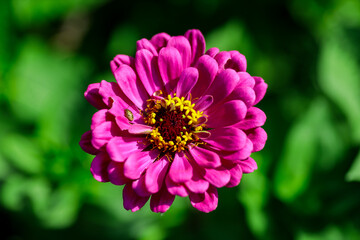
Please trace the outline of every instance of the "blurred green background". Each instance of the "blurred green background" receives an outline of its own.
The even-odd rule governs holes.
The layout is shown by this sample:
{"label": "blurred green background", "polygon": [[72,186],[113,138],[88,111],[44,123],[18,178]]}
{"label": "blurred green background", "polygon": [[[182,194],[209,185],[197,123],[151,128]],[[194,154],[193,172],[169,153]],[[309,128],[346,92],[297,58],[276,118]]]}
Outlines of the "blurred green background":
{"label": "blurred green background", "polygon": [[[0,203],[1,239],[141,239],[145,240],[170,239],[294,239],[298,240],[339,239],[360,239],[360,0],[231,1],[223,0],[112,1],[108,0],[2,0],[0,4]],[[141,211],[134,213],[125,211],[122,206],[122,187],[95,181],[89,171],[92,156],[83,152],[78,145],[81,134],[90,129],[91,117],[95,110],[82,96],[88,84],[103,80],[114,81],[108,62],[118,53],[134,55],[137,39],[150,37],[159,32],[166,32],[172,35],[181,35],[190,28],[199,28],[205,36],[208,48],[217,47],[223,50],[238,50],[247,57],[249,74],[263,77],[269,86],[267,94],[259,106],[267,115],[268,119],[264,127],[268,134],[268,140],[264,150],[253,155],[260,167],[255,173],[243,176],[240,187],[219,189],[219,205],[216,211],[206,214],[192,208],[187,198],[177,198],[168,212],[161,214],[150,213],[148,203]]]}

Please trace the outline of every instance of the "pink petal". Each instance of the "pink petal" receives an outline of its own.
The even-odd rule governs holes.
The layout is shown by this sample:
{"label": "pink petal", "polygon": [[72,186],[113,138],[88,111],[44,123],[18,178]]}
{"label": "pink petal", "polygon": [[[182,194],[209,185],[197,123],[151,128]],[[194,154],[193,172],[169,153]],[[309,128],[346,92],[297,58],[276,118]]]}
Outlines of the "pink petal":
{"label": "pink petal", "polygon": [[253,159],[249,157],[248,159],[244,160],[239,162],[240,167],[241,166],[243,173],[250,173],[257,169],[257,164],[254,159]]}
{"label": "pink petal", "polygon": [[149,97],[149,96],[143,87],[139,79],[137,79],[136,75],[133,69],[126,65],[122,65],[115,71],[114,75],[117,82],[122,90],[126,95],[139,109],[143,109],[143,106],[146,101]]}
{"label": "pink petal", "polygon": [[195,193],[203,193],[207,190],[209,186],[209,182],[203,179],[203,176],[205,172],[205,170],[201,168],[201,169],[195,164],[197,163],[192,162],[193,170],[193,175],[191,179],[185,182],[186,187],[192,192]]}
{"label": "pink petal", "polygon": [[126,55],[124,55],[120,54],[120,55],[115,56],[113,60],[110,63],[110,67],[113,73],[115,72],[115,71],[119,66],[124,64],[133,67],[134,65],[134,58],[130,56]]}
{"label": "pink petal", "polygon": [[211,57],[215,57],[219,52],[219,49],[214,47],[215,48],[211,48],[207,50],[205,54],[211,56]]}
{"label": "pink petal", "polygon": [[181,197],[185,197],[188,196],[188,193],[186,189],[183,184],[180,184],[173,182],[170,178],[168,174],[165,179],[165,183],[168,190],[170,194],[175,195],[177,195]]}
{"label": "pink petal", "polygon": [[[119,97],[119,96],[122,97],[124,96],[121,91],[118,84],[114,82],[108,82],[104,80],[102,80],[100,84],[99,93],[102,97],[104,103],[109,107],[111,106],[113,99]],[[123,102],[122,98],[121,101]]]}
{"label": "pink petal", "polygon": [[84,94],[85,97],[88,102],[95,107],[95,108],[100,109],[108,108],[106,104],[103,102],[102,97],[99,93],[99,91],[100,83],[92,83],[94,84],[90,84]]}
{"label": "pink petal", "polygon": [[124,207],[126,210],[130,210],[133,212],[137,211],[143,207],[147,201],[148,201],[149,197],[142,197],[138,196],[132,188],[130,183],[128,184],[126,184],[123,190],[123,203]]}
{"label": "pink petal", "polygon": [[185,68],[189,67],[192,60],[191,49],[191,47],[189,41],[183,36],[177,36],[170,38],[167,44],[167,47],[172,47],[176,48],[179,52],[181,56],[182,60],[182,64],[183,68]]}
{"label": "pink petal", "polygon": [[146,186],[145,185],[145,175],[142,175],[140,178],[132,182],[132,187],[136,194],[142,197],[146,197],[151,195],[152,194],[148,191]]}
{"label": "pink petal", "polygon": [[238,86],[254,88],[255,84],[255,80],[254,79],[249,73],[245,72],[239,72],[237,73],[238,75],[240,80],[239,81]]}
{"label": "pink petal", "polygon": [[134,134],[148,134],[152,132],[153,128],[153,127],[147,125],[139,124],[132,124],[128,129],[129,133]]}
{"label": "pink petal", "polygon": [[231,57],[231,56],[230,52],[224,51],[220,52],[213,58],[218,62],[219,68],[220,69],[225,69],[225,65],[227,62]]}
{"label": "pink petal", "polygon": [[109,142],[111,138],[112,138],[121,134],[121,132],[118,128],[115,123],[111,122],[105,122],[93,129],[92,134],[92,138],[91,142],[94,147],[94,148],[99,149]]}
{"label": "pink petal", "polygon": [[108,174],[109,179],[112,184],[117,185],[121,185],[125,184],[130,181],[128,180],[130,179],[126,178],[123,172],[123,163],[119,163],[111,161],[110,162],[107,168]]}
{"label": "pink petal", "polygon": [[171,37],[166,33],[160,33],[153,36],[150,41],[154,47],[155,47],[157,51],[161,50],[159,49],[166,46],[168,41]]}
{"label": "pink petal", "polygon": [[83,134],[79,143],[80,147],[86,152],[90,154],[95,155],[100,151],[98,150],[92,146],[91,141],[92,136],[92,132],[90,131],[88,131]]}
{"label": "pink petal", "polygon": [[190,179],[191,179],[193,173],[191,172],[193,171],[192,167],[187,159],[183,153],[176,153],[173,161],[170,167],[169,172],[168,174],[172,181],[176,183],[180,183],[185,182]]}
{"label": "pink petal", "polygon": [[223,167],[220,167],[216,169],[211,169],[205,168],[205,173],[204,178],[211,184],[218,188],[220,188],[224,186],[229,183],[230,178],[230,174],[229,170],[228,170]]}
{"label": "pink petal", "polygon": [[244,55],[239,53],[238,51],[230,51],[231,59],[229,59],[226,63],[224,67],[233,69],[237,72],[244,72],[246,71],[247,63],[246,59]]}
{"label": "pink petal", "polygon": [[196,68],[188,67],[190,68],[186,68],[181,74],[177,85],[176,93],[178,97],[182,97],[182,96],[186,97],[186,96],[191,90],[195,85],[198,79],[198,71]]}
{"label": "pink petal", "polygon": [[210,128],[214,128],[230,126],[239,122],[243,119],[245,118],[247,112],[247,108],[243,101],[239,100],[234,100],[227,102],[224,104],[218,105],[218,107],[213,108],[208,112],[204,113],[209,116],[206,125]]}
{"label": "pink petal", "polygon": [[262,100],[266,92],[268,86],[261,77],[254,77],[255,81],[255,83],[254,90],[256,95],[256,99],[253,105],[255,105],[261,100]]}
{"label": "pink petal", "polygon": [[130,120],[126,118],[126,111],[129,110],[133,116],[135,122],[143,118],[138,109],[134,104],[129,104],[124,101],[119,97],[112,98],[113,103],[110,109],[109,108],[109,113],[113,115],[115,117],[125,118],[125,119],[119,121],[123,122],[124,121],[124,124],[120,123],[119,127],[122,128],[128,129],[128,126],[131,121]]}
{"label": "pink petal", "polygon": [[203,212],[207,213],[212,211],[216,209],[218,204],[218,195],[217,190],[214,186],[210,186],[208,190],[205,193],[201,194],[190,194],[189,197],[191,203],[193,207]]}
{"label": "pink petal", "polygon": [[94,129],[98,126],[105,122],[106,122],[106,116],[108,112],[108,110],[106,109],[102,109],[98,111],[92,116],[92,118],[91,129],[93,130]]}
{"label": "pink petal", "polygon": [[205,95],[201,97],[195,104],[195,105],[194,109],[198,111],[203,111],[210,107],[212,105],[213,101],[213,97],[210,95]]}
{"label": "pink petal", "polygon": [[[215,105],[229,95],[234,89],[238,83],[239,79],[238,75],[237,74],[234,70],[230,69],[226,69],[226,70],[221,71],[215,78],[212,84],[206,92],[205,94],[208,95],[212,95],[214,99],[213,106]],[[221,89],[221,91],[218,90]]]}
{"label": "pink petal", "polygon": [[165,47],[160,50],[158,61],[160,73],[166,88],[168,92],[168,94],[172,92],[176,86],[177,81],[176,80],[180,75],[183,69],[182,60],[181,56],[179,52],[176,48],[170,47]]}
{"label": "pink petal", "polygon": [[148,94],[151,95],[155,92],[163,88],[163,83],[161,79],[157,64],[157,57],[152,54],[152,53],[145,49],[143,49],[136,52],[135,63],[137,73]]}
{"label": "pink petal", "polygon": [[227,160],[233,162],[238,162],[242,160],[247,159],[253,151],[253,144],[251,140],[247,138],[244,147],[239,150],[233,152],[219,151],[218,152],[222,159]]}
{"label": "pink petal", "polygon": [[205,41],[204,37],[200,31],[196,29],[191,29],[193,30],[188,30],[185,34],[185,36],[188,40],[191,46],[191,50],[192,54],[191,59],[191,63],[193,64],[204,54],[205,48]]}
{"label": "pink petal", "polygon": [[121,137],[115,137],[111,139],[108,143],[106,147],[106,150],[109,155],[110,159],[117,162],[124,162],[129,156],[135,152],[137,152],[142,150],[146,147],[140,142],[145,139],[140,137],[139,138],[131,137],[123,137],[119,136]]}
{"label": "pink petal", "polygon": [[190,148],[189,151],[193,157],[194,161],[200,166],[202,167],[213,168],[219,167],[221,164],[220,158],[219,158],[218,154],[210,150],[204,148],[198,147],[192,147],[194,148]]}
{"label": "pink petal", "polygon": [[145,174],[145,185],[148,191],[149,192],[153,194],[158,192],[161,188],[163,185],[165,176],[167,172],[169,165],[169,163],[167,159],[160,159],[151,164],[148,168]]}
{"label": "pink petal", "polygon": [[242,84],[238,84],[238,85],[228,97],[226,100],[228,101],[237,99],[241,100],[245,103],[248,108],[254,105],[254,104],[256,97],[255,92],[252,88],[245,86],[240,85]]}
{"label": "pink petal", "polygon": [[137,47],[137,51],[144,49],[148,50],[150,52],[154,55],[157,56],[158,53],[157,52],[153,44],[148,40],[144,38],[142,39],[137,41],[136,45]]}
{"label": "pink petal", "polygon": [[139,151],[132,153],[127,159],[124,164],[124,174],[127,178],[132,179],[138,179],[141,175],[151,163],[152,163],[156,156],[151,156],[150,152],[146,151],[145,152]]}
{"label": "pink petal", "polygon": [[153,212],[161,212],[161,213],[165,212],[169,209],[173,202],[175,198],[175,196],[170,194],[167,190],[166,187],[163,187],[159,192],[153,195],[152,196],[150,202],[150,207]]}
{"label": "pink petal", "polygon": [[239,185],[240,182],[242,177],[242,169],[240,165],[241,164],[237,164],[229,170],[231,175],[229,183],[225,186],[230,188],[232,187],[236,187],[235,186]]}
{"label": "pink petal", "polygon": [[253,152],[255,152],[259,151],[263,149],[266,141],[267,139],[267,135],[265,131],[265,130],[260,127],[252,129],[251,129],[245,132],[250,140],[252,141],[253,145]]}
{"label": "pink petal", "polygon": [[90,170],[93,176],[97,181],[102,182],[108,182],[109,180],[108,175],[107,168],[110,162],[110,161],[106,153],[102,152],[100,152],[100,153],[96,155],[91,164]]}
{"label": "pink petal", "polygon": [[249,108],[246,116],[243,120],[235,125],[235,126],[245,130],[262,126],[265,122],[266,120],[266,116],[264,112],[258,108],[254,107],[250,107],[252,108]]}
{"label": "pink petal", "polygon": [[218,128],[211,130],[210,129],[211,135],[209,138],[203,140],[213,146],[222,150],[229,151],[234,151],[239,150],[243,148],[246,142],[247,137],[245,133],[241,130],[237,128],[231,127],[227,127],[223,128]]}
{"label": "pink petal", "polygon": [[200,57],[195,66],[198,69],[199,73],[199,77],[197,82],[195,86],[192,90],[191,93],[193,98],[197,98],[203,95],[203,94],[208,88],[212,83],[218,71],[218,65],[216,61],[211,57],[207,55],[204,55]]}

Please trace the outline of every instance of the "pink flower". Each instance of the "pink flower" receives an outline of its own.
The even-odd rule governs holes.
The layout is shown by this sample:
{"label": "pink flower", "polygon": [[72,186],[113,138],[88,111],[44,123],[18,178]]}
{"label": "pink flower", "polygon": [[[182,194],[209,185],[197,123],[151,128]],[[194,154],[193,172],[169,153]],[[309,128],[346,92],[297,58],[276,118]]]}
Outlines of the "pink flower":
{"label": "pink flower", "polygon": [[250,157],[251,153],[263,149],[267,137],[266,133],[261,127],[266,119],[264,112],[254,106],[262,99],[268,86],[261,77],[251,77],[246,71],[246,58],[237,51],[221,52],[214,47],[205,52],[205,40],[200,30],[189,30],[182,36],[172,37],[165,33],[157,34],[149,40],[145,39],[138,40],[135,58],[124,55],[118,55],[109,63],[117,82],[108,82],[104,80],[99,83],[90,84],[85,94],[86,99],[99,110],[92,117],[91,130],[83,134],[80,144],[83,150],[91,154],[96,155],[91,165],[91,172],[96,180],[125,186],[123,190],[123,201],[125,210],[138,211],[150,198],[150,209],[155,212],[164,212],[168,210],[176,196],[189,197],[192,206],[206,213],[216,209],[218,202],[217,188],[238,186],[243,173],[249,173],[257,169],[257,163]]}

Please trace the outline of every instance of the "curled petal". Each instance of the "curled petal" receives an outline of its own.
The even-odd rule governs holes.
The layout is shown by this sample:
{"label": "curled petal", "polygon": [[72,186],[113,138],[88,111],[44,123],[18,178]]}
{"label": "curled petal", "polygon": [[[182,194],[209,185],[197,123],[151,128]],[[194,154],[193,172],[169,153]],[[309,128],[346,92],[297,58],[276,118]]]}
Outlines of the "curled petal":
{"label": "curled petal", "polygon": [[230,174],[229,170],[228,170],[223,167],[218,167],[220,168],[213,169],[205,168],[205,172],[204,177],[208,182],[218,188],[220,188],[224,186],[229,183],[230,179]]}
{"label": "curled petal", "polygon": [[94,84],[90,84],[84,94],[85,97],[88,102],[95,107],[95,108],[100,109],[108,108],[108,106],[103,102],[102,97],[99,93],[99,91],[100,83],[92,83]]}
{"label": "curled petal", "polygon": [[133,212],[137,211],[143,207],[147,201],[148,201],[149,197],[144,197],[138,196],[132,188],[131,184],[129,183],[127,184],[126,184],[123,190],[123,203],[124,207],[126,210],[130,210]]}
{"label": "curled petal", "polygon": [[182,60],[183,67],[186,68],[189,66],[192,59],[191,51],[191,47],[189,41],[183,36],[177,36],[169,39],[167,46],[168,47],[172,47],[176,48],[179,52],[181,56]]}
{"label": "curled petal", "polygon": [[132,187],[136,193],[138,195],[142,197],[146,197],[151,195],[151,194],[148,190],[145,184],[145,175],[142,175],[140,178],[132,182]]}
{"label": "curled petal", "polygon": [[224,67],[233,69],[238,72],[244,72],[246,71],[247,63],[245,56],[237,51],[230,51],[229,54],[230,52],[231,59],[227,60]]}
{"label": "curled petal", "polygon": [[153,36],[150,41],[154,47],[155,47],[157,51],[161,50],[159,49],[166,46],[168,41],[171,37],[171,36],[166,33],[160,33]]}
{"label": "curled petal", "polygon": [[102,182],[108,182],[109,180],[107,169],[108,165],[109,165],[110,161],[106,153],[102,152],[98,153],[91,163],[91,167],[90,170],[93,176],[97,181]]}
{"label": "curled petal", "polygon": [[91,143],[92,136],[92,132],[90,131],[88,131],[83,134],[79,143],[80,147],[86,152],[90,154],[95,155],[99,152],[99,150],[93,147]]}
{"label": "curled petal", "polygon": [[192,54],[191,57],[191,63],[193,64],[204,54],[205,48],[205,41],[204,37],[200,31],[196,29],[191,29],[193,30],[188,30],[185,34],[185,36],[188,40],[191,46],[191,50]]}
{"label": "curled petal", "polygon": [[238,99],[243,101],[246,105],[248,108],[254,105],[254,104],[256,97],[255,92],[252,88],[245,86],[240,85],[242,84],[238,84],[238,85],[229,96],[228,95],[227,101]]}
{"label": "curled petal", "polygon": [[150,202],[150,207],[153,212],[161,212],[161,213],[165,212],[169,209],[173,202],[175,198],[175,196],[169,193],[165,186],[159,192],[153,195],[152,196]]}
{"label": "curled petal", "polygon": [[115,72],[115,71],[119,66],[124,64],[129,66],[132,67],[134,66],[134,58],[130,56],[126,55],[118,54],[120,55],[115,56],[113,60],[110,63],[110,67],[113,73]]}
{"label": "curled petal", "polygon": [[239,80],[238,86],[254,88],[255,84],[255,80],[254,79],[249,73],[245,72],[238,72]]}
{"label": "curled petal", "polygon": [[226,187],[233,187],[237,186],[240,182],[242,177],[242,169],[240,165],[241,164],[236,164],[229,170],[230,172],[230,180]]}
{"label": "curled petal", "polygon": [[220,157],[214,152],[210,150],[204,148],[198,147],[194,147],[189,149],[190,152],[193,157],[194,160],[199,166],[209,168],[215,168],[220,166],[221,164]]}
{"label": "curled petal", "polygon": [[148,168],[145,175],[145,184],[146,188],[149,192],[153,194],[158,192],[161,188],[163,185],[164,179],[167,172],[169,166],[169,162],[165,159],[160,159],[151,164]]}
{"label": "curled petal", "polygon": [[239,163],[240,167],[241,166],[243,173],[250,173],[257,169],[257,164],[255,160],[250,157],[249,158],[240,162]]}
{"label": "curled petal", "polygon": [[195,85],[198,79],[198,70],[195,68],[194,68],[191,67],[187,68],[181,73],[177,86],[176,92],[178,97],[186,96],[191,90]]}
{"label": "curled petal", "polygon": [[247,138],[244,147],[237,151],[232,152],[224,151],[217,151],[223,160],[226,160],[234,163],[237,162],[241,161],[248,158],[253,151],[253,144],[251,140]]}
{"label": "curled petal", "polygon": [[185,155],[182,153],[176,153],[173,161],[170,167],[169,172],[168,174],[172,181],[176,183],[180,183],[185,182],[190,179],[191,179],[193,173],[193,169]]}
{"label": "curled petal", "polygon": [[256,99],[254,103],[255,106],[259,101],[263,99],[264,96],[268,86],[261,77],[254,77],[255,81],[255,83],[254,90],[256,95]]}
{"label": "curled petal", "polygon": [[240,128],[246,130],[258,127],[263,126],[266,120],[266,116],[264,112],[258,108],[254,107],[250,107],[252,108],[249,108],[246,116],[243,120],[235,125],[235,126]]}
{"label": "curled petal", "polygon": [[193,193],[189,195],[190,201],[192,205],[192,206],[201,211],[207,213],[212,211],[216,209],[218,204],[218,195],[217,190],[214,186],[210,186],[206,192],[202,194],[197,194]]}
{"label": "curled petal", "polygon": [[215,57],[219,52],[219,49],[214,47],[209,49],[208,49],[205,54],[211,56],[211,57]]}
{"label": "curled petal", "polygon": [[247,112],[247,108],[243,101],[239,100],[233,100],[228,102],[227,102],[219,107],[214,108],[213,107],[211,112],[205,113],[209,116],[207,124],[208,127],[213,128],[224,127],[229,126],[235,124],[239,122],[243,119],[245,118]]}
{"label": "curled petal", "polygon": [[129,180],[129,179],[124,176],[123,169],[123,163],[119,163],[112,161],[110,161],[110,162],[107,169],[108,173],[108,177],[110,182],[115,185],[123,185],[130,181]]}
{"label": "curled petal", "polygon": [[157,55],[157,52],[153,44],[148,40],[144,38],[142,39],[137,41],[136,45],[137,49],[137,51],[142,50],[140,49],[145,49],[152,53],[153,55]]}
{"label": "curled petal", "polygon": [[247,131],[246,132],[248,136],[248,138],[252,141],[253,145],[253,152],[255,152],[259,151],[263,149],[266,141],[267,139],[267,135],[265,131],[265,130],[260,127],[252,129],[251,129]]}
{"label": "curled petal", "polygon": [[211,130],[210,129],[211,135],[209,138],[203,140],[213,146],[222,150],[229,151],[234,151],[239,150],[244,147],[247,137],[245,133],[241,130],[237,128],[231,127],[227,127],[223,128],[219,128]]}
{"label": "curled petal", "polygon": [[177,195],[181,197],[185,197],[188,196],[188,193],[186,189],[183,184],[181,184],[173,182],[169,176],[170,175],[167,175],[165,180],[166,186],[170,194],[175,195]]}

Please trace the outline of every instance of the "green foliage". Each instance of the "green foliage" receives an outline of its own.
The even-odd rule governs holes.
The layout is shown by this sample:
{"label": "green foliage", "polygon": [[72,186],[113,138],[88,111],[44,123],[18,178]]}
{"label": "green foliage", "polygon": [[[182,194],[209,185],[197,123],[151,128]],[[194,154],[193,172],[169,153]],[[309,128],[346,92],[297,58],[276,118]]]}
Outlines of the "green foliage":
{"label": "green foliage", "polygon": [[[246,1],[188,1],[170,0],[156,1],[66,0],[62,1],[40,0],[0,0],[0,203],[3,239],[62,239],[66,238],[117,239],[280,239],[314,240],[323,239],[357,239],[360,234],[359,204],[360,154],[360,2],[356,0],[340,0]],[[192,209],[188,199],[177,197],[171,209],[162,215],[152,213],[147,205],[140,211],[133,213],[125,211],[122,206],[122,187],[98,182],[93,179],[89,170],[92,156],[83,152],[78,145],[81,135],[89,129],[92,115],[95,111],[82,96],[88,84],[103,80],[114,81],[108,62],[117,54],[134,55],[137,39],[148,38],[159,32],[167,32],[172,35],[179,35],[191,28],[199,28],[204,33],[208,48],[217,47],[221,50],[238,50],[247,57],[249,74],[263,77],[270,87],[259,107],[267,114],[266,130],[268,134],[268,140],[264,150],[251,156],[259,163],[255,173],[244,175],[239,187],[219,190],[219,206],[215,212],[204,214]]]}

